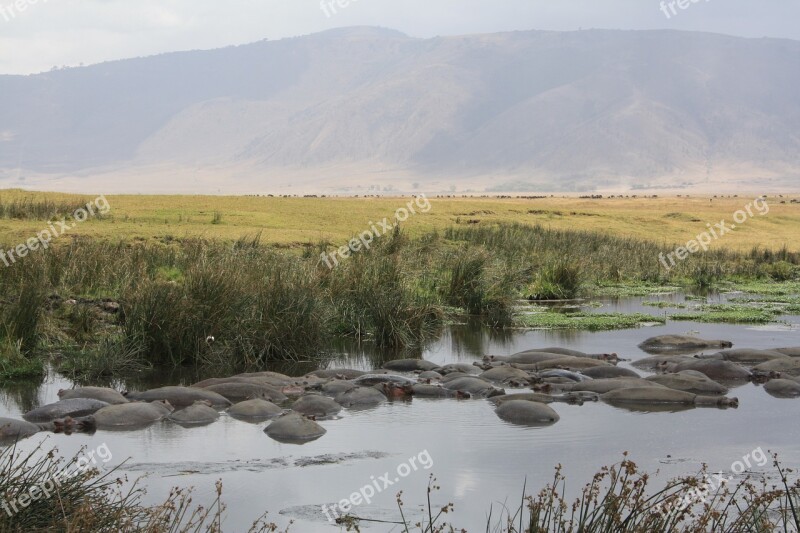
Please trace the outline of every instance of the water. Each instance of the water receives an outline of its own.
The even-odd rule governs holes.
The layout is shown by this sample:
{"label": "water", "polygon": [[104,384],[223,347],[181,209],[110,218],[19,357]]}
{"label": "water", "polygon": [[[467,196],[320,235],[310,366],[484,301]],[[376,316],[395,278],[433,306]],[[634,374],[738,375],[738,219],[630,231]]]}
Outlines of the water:
{"label": "water", "polygon": [[[738,410],[694,409],[669,413],[634,413],[596,402],[577,406],[553,404],[562,419],[555,425],[542,428],[517,427],[500,420],[487,401],[420,400],[390,403],[368,411],[344,411],[339,419],[320,422],[329,432],[319,440],[300,446],[277,443],[262,433],[266,423],[250,424],[225,417],[208,427],[186,429],[165,421],[136,432],[98,432],[93,435],[38,435],[21,443],[26,451],[47,438],[46,447],[57,446],[63,455],[73,455],[84,445],[94,450],[104,442],[114,456],[104,467],[117,466],[132,478],[144,475],[148,503],[163,502],[172,486],[195,486],[195,502],[213,502],[215,480],[222,480],[226,505],[226,531],[245,531],[265,510],[279,526],[295,520],[292,530],[311,533],[334,531],[319,506],[343,500],[388,472],[392,486],[377,492],[371,504],[357,507],[353,514],[383,520],[397,520],[396,494],[402,489],[406,515],[417,519],[425,501],[429,475],[433,474],[442,490],[434,493],[433,506],[455,503],[454,524],[470,531],[483,530],[491,507],[496,517],[500,506],[517,507],[524,483],[534,492],[551,480],[555,465],[562,464],[570,487],[577,490],[602,466],[618,462],[625,450],[642,469],[659,472],[654,487],[674,476],[696,472],[704,461],[714,471],[730,471],[731,464],[758,448],[779,452],[785,467],[800,468],[800,400],[778,400],[749,383],[730,391],[741,400]],[[646,356],[636,345],[650,336],[672,333],[731,340],[736,348],[762,348],[800,345],[800,317],[781,317],[785,323],[754,327],[675,322],[662,326],[610,332],[522,331],[497,333],[472,325],[451,327],[422,356],[437,363],[476,361],[486,354],[506,355],[533,347],[560,346],[595,353],[612,351],[629,360]],[[7,390],[0,394],[0,416],[18,417],[33,406],[57,400],[58,389],[72,386],[67,380],[53,375],[42,386]],[[603,301],[602,311],[664,313],[658,309],[641,305],[641,298]],[[338,366],[370,368],[376,357],[367,350],[350,350]],[[149,385],[175,384],[183,378],[177,374],[148,379]],[[414,456],[418,468],[401,479],[396,469]],[[402,531],[398,525],[362,523],[370,531]],[[430,458],[433,467],[425,469],[421,458]],[[755,471],[769,471],[769,466],[754,466]]]}

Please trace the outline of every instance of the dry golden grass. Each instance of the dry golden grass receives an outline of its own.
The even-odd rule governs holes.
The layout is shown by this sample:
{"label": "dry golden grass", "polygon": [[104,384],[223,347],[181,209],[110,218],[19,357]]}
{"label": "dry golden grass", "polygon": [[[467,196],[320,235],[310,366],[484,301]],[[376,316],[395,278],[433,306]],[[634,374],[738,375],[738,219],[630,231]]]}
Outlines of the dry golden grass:
{"label": "dry golden grass", "polygon": [[[91,220],[78,225],[67,235],[83,235],[106,239],[139,239],[200,237],[230,240],[262,233],[262,242],[288,246],[326,241],[338,246],[385,217],[392,219],[396,210],[409,202],[411,198],[293,198],[202,196],[125,196],[107,196],[112,209],[104,220]],[[711,225],[725,219],[730,224],[736,211],[754,200],[749,197],[710,198],[690,197],[581,199],[572,197],[558,197],[541,199],[453,198],[429,198],[432,206],[429,212],[410,217],[403,226],[412,234],[458,225],[513,222],[557,228],[595,231],[671,244],[684,244]],[[791,197],[768,197],[769,213],[763,217],[753,208],[754,215],[712,246],[744,251],[755,247],[777,249],[785,246],[792,251],[800,250],[800,204],[791,204]],[[22,242],[47,226],[44,221],[0,219],[0,242],[11,244]],[[65,200],[80,198],[74,195],[7,190],[0,192],[0,203],[23,198]],[[217,212],[222,219],[213,223]]]}

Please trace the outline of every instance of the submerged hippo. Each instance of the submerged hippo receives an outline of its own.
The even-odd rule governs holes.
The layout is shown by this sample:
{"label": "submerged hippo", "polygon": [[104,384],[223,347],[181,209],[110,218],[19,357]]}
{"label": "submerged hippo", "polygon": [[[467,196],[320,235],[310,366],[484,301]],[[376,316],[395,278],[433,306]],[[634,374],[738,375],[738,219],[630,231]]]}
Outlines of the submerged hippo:
{"label": "submerged hippo", "polygon": [[175,409],[168,400],[160,400],[151,402],[132,402],[124,404],[112,405],[102,408],[92,415],[95,424],[98,429],[113,429],[138,428],[146,426],[162,419],[171,413]]}
{"label": "submerged hippo", "polygon": [[621,378],[598,379],[577,383],[563,387],[564,390],[575,392],[592,392],[602,394],[615,390],[648,387],[663,387],[660,385],[642,378],[620,377]]}
{"label": "submerged hippo", "polygon": [[800,358],[788,357],[784,359],[776,359],[754,366],[753,371],[764,373],[776,373],[785,374],[791,376],[800,376]]}
{"label": "submerged hippo", "polygon": [[342,406],[329,397],[311,394],[302,397],[292,404],[292,410],[307,416],[311,416],[321,418],[333,416],[341,411]]}
{"label": "submerged hippo", "polygon": [[657,356],[647,357],[631,362],[632,366],[644,370],[653,371],[661,369],[667,365],[676,364],[681,362],[694,360],[695,358],[689,356],[679,355],[661,355]]}
{"label": "submerged hippo", "polygon": [[441,386],[426,384],[416,384],[412,386],[414,396],[422,398],[443,398],[468,399],[472,396],[467,392],[455,390],[451,390]]}
{"label": "submerged hippo", "polygon": [[550,360],[563,358],[568,356],[564,354],[541,352],[524,352],[507,356],[488,356],[484,358],[484,362],[501,362],[527,364],[535,364]]}
{"label": "submerged hippo", "polygon": [[366,374],[368,372],[352,369],[321,369],[309,373],[307,376],[313,376],[318,378],[329,379],[336,378],[338,379],[351,380]]}
{"label": "submerged hippo", "polygon": [[498,389],[490,382],[477,377],[467,376],[452,380],[444,384],[445,388],[452,390],[460,391],[469,393],[471,397],[480,398],[485,398],[506,393],[503,389]]}
{"label": "submerged hippo", "polygon": [[231,406],[231,402],[224,397],[214,392],[204,389],[189,387],[184,387],[173,386],[154,389],[143,392],[126,392],[124,396],[130,400],[145,402],[168,401],[170,405],[176,408],[188,407],[198,400],[208,400],[216,408],[225,408]]}
{"label": "submerged hippo", "polygon": [[587,381],[593,379],[592,377],[579,373],[568,370],[560,369],[550,369],[542,372],[538,375],[540,379],[546,380],[550,378],[563,378],[567,380],[567,382],[578,382]]}
{"label": "submerged hippo", "polygon": [[536,367],[540,370],[559,368],[574,370],[582,370],[597,367],[609,367],[614,366],[609,363],[601,360],[578,357],[566,356],[561,358],[549,360],[536,364]]}
{"label": "submerged hippo", "polygon": [[662,387],[642,387],[640,388],[618,389],[601,395],[602,400],[611,404],[634,404],[639,406],[655,404],[668,404],[691,405],[699,407],[718,407],[722,408],[733,407],[738,407],[738,399],[714,396],[704,396]]}
{"label": "submerged hippo", "polygon": [[518,400],[529,401],[544,403],[552,403],[557,402],[581,405],[586,401],[599,401],[599,395],[591,392],[569,392],[559,395],[555,395],[534,392],[530,393],[519,393],[495,396],[487,400],[496,405],[500,405],[505,402]]}
{"label": "submerged hippo", "polygon": [[210,424],[219,418],[219,413],[212,407],[210,402],[204,400],[202,401],[197,401],[192,405],[183,409],[173,412],[167,416],[168,419],[178,424],[186,426],[197,426]]}
{"label": "submerged hippo", "polygon": [[333,379],[321,385],[316,389],[326,395],[334,397],[339,394],[358,387],[359,386],[351,381],[337,379]]}
{"label": "submerged hippo", "polygon": [[215,393],[225,398],[230,402],[235,403],[250,399],[259,398],[271,401],[275,403],[281,403],[287,401],[288,397],[278,388],[266,384],[244,383],[224,383],[206,387],[202,390]]}
{"label": "submerged hippo", "polygon": [[374,407],[386,401],[387,397],[380,391],[373,387],[357,387],[335,396],[335,401],[340,405],[347,408],[367,408]]}
{"label": "submerged hippo", "polygon": [[707,340],[692,336],[674,335],[663,335],[650,338],[639,344],[639,348],[648,353],[653,354],[683,354],[694,353],[702,350],[715,348],[720,349],[733,347],[733,343],[729,341],[719,340]]}
{"label": "submerged hippo", "polygon": [[500,367],[495,367],[485,371],[477,377],[496,383],[508,383],[513,382],[522,386],[530,382],[530,376],[526,371],[507,366]]}
{"label": "submerged hippo", "polygon": [[519,425],[536,426],[549,425],[553,424],[560,419],[559,415],[550,407],[544,403],[531,401],[519,400],[514,400],[501,403],[495,411],[499,418],[508,422]]}
{"label": "submerged hippo", "polygon": [[59,398],[63,400],[80,398],[93,399],[108,403],[112,405],[126,403],[129,401],[121,393],[113,389],[97,387],[82,387],[68,390],[61,389],[58,393]]}
{"label": "submerged hippo", "polygon": [[749,381],[752,377],[752,372],[738,364],[727,361],[715,359],[692,359],[672,365],[667,365],[666,370],[674,373],[678,373],[684,370],[694,370],[700,372],[710,378],[715,380],[734,381]]}
{"label": "submerged hippo", "polygon": [[630,369],[614,366],[596,366],[598,367],[587,368],[580,371],[582,375],[595,379],[605,379],[621,377],[630,377],[637,378],[641,377],[638,373]]}
{"label": "submerged hippo", "polygon": [[271,438],[279,442],[288,443],[300,444],[318,439],[327,432],[321,425],[298,413],[290,412],[276,419],[268,426],[264,430]]}
{"label": "submerged hippo", "polygon": [[547,347],[545,348],[531,349],[520,352],[514,355],[541,352],[555,354],[578,357],[589,357],[589,354],[579,351],[565,348],[555,347]]}
{"label": "submerged hippo", "polygon": [[777,359],[786,359],[788,356],[777,351],[769,350],[743,349],[736,349],[732,350],[727,350],[710,354],[703,354],[696,356],[697,358],[708,359],[718,359],[743,364],[757,364]]}
{"label": "submerged hippo", "polygon": [[261,399],[253,399],[238,403],[228,408],[227,412],[230,416],[235,418],[254,421],[259,420],[264,420],[275,417],[283,413],[283,409],[271,402]]}
{"label": "submerged hippo", "polygon": [[775,397],[782,398],[795,398],[800,397],[800,382],[788,379],[773,379],[764,384],[764,390],[769,394]]}
{"label": "submerged hippo", "polygon": [[37,408],[28,412],[23,415],[24,419],[29,422],[38,423],[50,422],[67,417],[82,417],[90,415],[102,408],[111,404],[98,400],[83,398],[76,398],[63,400]]}
{"label": "submerged hippo", "polygon": [[702,395],[723,395],[728,392],[728,388],[719,383],[708,378],[705,374],[699,373],[699,376],[694,374],[689,374],[685,371],[680,373],[672,373],[650,376],[644,379],[672,389]]}
{"label": "submerged hippo", "polygon": [[414,380],[407,378],[408,377],[392,374],[366,374],[353,380],[353,383],[360,386],[370,386],[379,385],[385,383],[393,383],[401,385],[408,384],[413,384]]}
{"label": "submerged hippo", "polygon": [[26,421],[4,418],[0,418],[0,445],[4,445],[13,443],[19,440],[27,438],[41,431],[40,426]]}
{"label": "submerged hippo", "polygon": [[463,373],[468,375],[472,374],[476,375],[476,374],[480,373],[480,369],[479,369],[473,365],[466,363],[453,363],[442,366],[438,371],[444,376],[453,373]]}
{"label": "submerged hippo", "polygon": [[788,347],[786,348],[778,348],[773,350],[788,356],[793,357],[800,357],[800,347]]}
{"label": "submerged hippo", "polygon": [[423,359],[402,359],[398,360],[390,361],[383,365],[383,369],[394,371],[406,372],[423,371],[438,370],[441,366]]}

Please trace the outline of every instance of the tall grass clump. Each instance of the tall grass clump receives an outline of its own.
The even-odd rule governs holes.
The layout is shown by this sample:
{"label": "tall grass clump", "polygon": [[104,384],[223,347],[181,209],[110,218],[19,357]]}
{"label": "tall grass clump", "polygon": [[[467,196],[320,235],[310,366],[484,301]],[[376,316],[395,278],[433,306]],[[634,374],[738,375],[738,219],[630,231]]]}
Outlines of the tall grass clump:
{"label": "tall grass clump", "polygon": [[564,300],[573,299],[579,296],[582,288],[582,270],[580,265],[562,261],[558,261],[540,268],[536,276],[536,280],[531,289],[530,298],[536,300]]}
{"label": "tall grass clump", "polygon": [[85,208],[89,200],[56,201],[43,198],[26,197],[8,201],[4,201],[0,197],[0,219],[13,219],[48,220],[70,215],[79,209]]}
{"label": "tall grass clump", "polygon": [[402,258],[391,255],[391,250],[377,250],[375,254],[354,257],[334,270],[327,280],[332,306],[335,333],[360,340],[372,340],[377,346],[395,349],[417,347],[437,330],[443,319],[440,308],[432,297],[417,285]]}

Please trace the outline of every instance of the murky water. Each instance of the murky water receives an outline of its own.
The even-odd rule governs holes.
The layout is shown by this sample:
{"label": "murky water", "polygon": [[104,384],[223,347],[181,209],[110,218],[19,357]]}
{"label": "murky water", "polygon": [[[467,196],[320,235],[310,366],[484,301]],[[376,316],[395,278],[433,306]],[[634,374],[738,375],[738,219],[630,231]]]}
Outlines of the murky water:
{"label": "murky water", "polygon": [[[120,469],[132,477],[146,475],[147,502],[162,502],[172,486],[195,486],[195,502],[212,502],[215,480],[223,480],[227,531],[243,531],[266,510],[271,520],[284,525],[294,519],[293,531],[312,532],[334,531],[319,506],[340,501],[388,472],[392,485],[376,493],[370,504],[357,507],[353,514],[386,521],[398,519],[395,495],[402,489],[406,516],[416,517],[425,498],[429,475],[434,474],[441,488],[433,497],[434,505],[455,503],[455,524],[470,531],[484,530],[490,507],[517,507],[524,484],[536,491],[551,479],[555,464],[563,464],[570,485],[577,490],[602,466],[619,461],[626,450],[643,469],[661,471],[658,480],[695,472],[703,461],[713,470],[729,471],[731,464],[758,447],[778,452],[787,467],[800,467],[800,400],[777,400],[750,383],[730,392],[741,400],[738,410],[694,409],[671,413],[633,413],[596,402],[578,406],[554,404],[562,420],[546,428],[515,427],[498,419],[487,401],[419,400],[389,403],[368,411],[344,411],[340,419],[321,422],[329,432],[318,440],[301,446],[276,443],[262,432],[267,423],[249,424],[223,416],[216,424],[188,430],[166,421],[133,433],[99,431],[93,435],[38,435],[22,443],[24,449],[34,448],[44,437],[66,455],[75,454],[83,444],[93,449],[104,442],[114,455],[107,467],[127,461]],[[737,348],[761,348],[800,345],[800,317],[781,317],[785,324],[755,327],[672,322],[664,326],[609,332],[524,331],[499,333],[468,325],[450,328],[423,355],[436,363],[476,361],[485,354],[505,355],[533,347],[560,346],[590,352],[616,352],[622,357],[633,360],[646,356],[636,346],[649,336],[674,333],[732,340]],[[33,406],[57,400],[57,391],[72,384],[54,375],[40,387],[5,390],[0,397],[0,416],[18,417]],[[661,314],[665,311],[641,305],[642,298],[607,300],[599,311],[636,311]],[[336,366],[370,368],[376,358],[367,351],[349,350]],[[417,459],[418,469],[401,478],[396,469],[412,457],[427,459],[426,451],[433,465]],[[401,531],[401,527],[383,523],[361,524],[372,531]],[[180,376],[161,375],[149,385],[176,384]]]}

